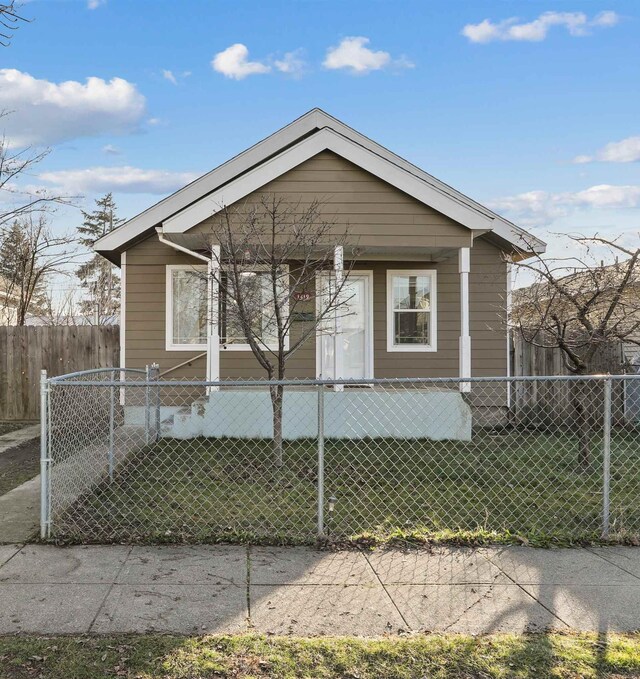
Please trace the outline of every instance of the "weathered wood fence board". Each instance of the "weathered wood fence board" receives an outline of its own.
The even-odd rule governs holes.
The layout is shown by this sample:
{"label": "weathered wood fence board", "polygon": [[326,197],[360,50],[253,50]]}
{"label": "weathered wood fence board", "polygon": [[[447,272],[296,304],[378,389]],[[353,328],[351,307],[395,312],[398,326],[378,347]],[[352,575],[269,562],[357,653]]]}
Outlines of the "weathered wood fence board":
{"label": "weathered wood fence board", "polygon": [[[576,384],[572,386],[567,382],[523,382],[515,383],[512,390],[514,412],[520,420],[527,420],[533,425],[550,424],[556,421],[569,422],[574,415],[576,397],[574,391],[586,388]],[[511,375],[516,376],[558,376],[571,374],[564,362],[562,352],[559,348],[542,347],[528,341],[518,333],[513,333],[511,337]],[[622,342],[616,341],[600,347],[594,360],[594,372],[616,374],[624,372],[624,355]],[[612,405],[615,416],[624,413],[624,385],[616,383],[612,397],[613,401]],[[601,417],[602,409],[602,391],[597,389],[588,399],[592,417]]]}
{"label": "weathered wood fence board", "polygon": [[119,326],[28,326],[24,327],[0,326],[0,420],[33,420],[39,418],[39,386],[41,369],[46,369],[50,377],[80,370],[115,366],[119,366]]}

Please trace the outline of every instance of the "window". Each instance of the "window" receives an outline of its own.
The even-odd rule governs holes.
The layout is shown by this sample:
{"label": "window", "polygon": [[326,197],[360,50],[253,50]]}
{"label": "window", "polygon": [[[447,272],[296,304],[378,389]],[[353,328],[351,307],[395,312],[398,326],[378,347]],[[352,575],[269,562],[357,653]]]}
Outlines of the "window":
{"label": "window", "polygon": [[387,272],[387,351],[436,351],[436,270],[400,270]]}
{"label": "window", "polygon": [[207,341],[207,283],[205,266],[175,265],[168,265],[167,270],[167,305],[166,350],[186,350],[202,349]]}
{"label": "window", "polygon": [[[207,266],[167,265],[166,346],[167,351],[186,351],[203,350],[207,342]],[[241,273],[242,298],[246,306],[251,310],[253,332],[260,337],[267,348],[277,349],[277,334],[270,274],[254,270]],[[219,301],[220,341],[231,350],[251,350],[247,342],[239,320],[236,302],[221,294]],[[288,293],[288,268],[285,269],[279,285],[285,300]],[[226,278],[223,278],[222,288],[226,288]],[[288,312],[284,304],[285,318]]]}
{"label": "window", "polygon": [[[251,319],[252,333],[261,339],[266,348],[277,349],[278,337],[273,296],[271,274],[256,269],[243,272],[240,276],[241,280],[241,290],[237,295],[232,293],[230,297],[237,297],[242,299]],[[221,335],[221,341],[231,350],[251,350],[241,326],[236,303],[234,299],[222,298],[220,303]],[[280,300],[286,300],[288,293],[288,267],[283,267],[282,275],[278,275],[278,290],[277,294]],[[231,289],[231,285],[223,278],[223,288]],[[283,308],[285,320],[289,312],[284,303]]]}

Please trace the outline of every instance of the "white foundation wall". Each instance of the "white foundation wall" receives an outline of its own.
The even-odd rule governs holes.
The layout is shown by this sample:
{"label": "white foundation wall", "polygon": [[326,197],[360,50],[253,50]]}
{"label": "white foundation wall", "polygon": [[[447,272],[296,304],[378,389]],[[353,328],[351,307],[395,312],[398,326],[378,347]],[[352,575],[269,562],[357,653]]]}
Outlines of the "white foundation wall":
{"label": "white foundation wall", "polygon": [[[353,439],[388,437],[393,438],[471,441],[472,423],[471,409],[461,394],[455,391],[409,390],[402,392],[345,389],[342,393],[326,390],[324,394],[324,434],[326,438]],[[215,392],[185,408],[177,409],[161,408],[162,437],[185,439],[200,437],[259,438],[271,438],[273,431],[271,399],[268,391],[246,390],[228,391],[224,390]],[[283,405],[283,438],[288,440],[318,437],[318,391],[285,390]],[[145,413],[131,410],[127,419],[132,423],[143,419]]]}

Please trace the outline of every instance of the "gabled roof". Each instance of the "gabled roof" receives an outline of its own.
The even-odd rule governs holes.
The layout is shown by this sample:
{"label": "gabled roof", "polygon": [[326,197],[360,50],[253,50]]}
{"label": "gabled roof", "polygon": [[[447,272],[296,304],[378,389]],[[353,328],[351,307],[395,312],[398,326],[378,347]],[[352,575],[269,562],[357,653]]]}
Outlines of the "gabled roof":
{"label": "gabled roof", "polygon": [[324,112],[317,107],[275,133],[169,196],[118,227],[95,243],[94,250],[119,264],[120,253],[161,226],[166,232],[181,233],[211,215],[222,205],[228,205],[323,150],[331,150],[474,231],[484,232],[500,246],[517,251],[544,251],[545,243],[530,234]]}

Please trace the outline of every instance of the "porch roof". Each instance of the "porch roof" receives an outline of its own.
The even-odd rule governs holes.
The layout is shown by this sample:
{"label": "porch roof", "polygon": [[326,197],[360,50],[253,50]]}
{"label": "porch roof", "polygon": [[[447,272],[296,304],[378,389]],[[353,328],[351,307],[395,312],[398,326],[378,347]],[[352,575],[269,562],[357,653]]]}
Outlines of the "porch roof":
{"label": "porch roof", "polygon": [[[456,243],[436,245],[427,245],[419,247],[399,244],[387,245],[375,245],[360,241],[357,244],[349,245],[344,245],[344,256],[345,260],[357,259],[361,261],[397,261],[440,262],[458,255],[460,247],[468,247],[472,242],[462,245]],[[185,233],[165,233],[157,229],[163,240],[169,241],[179,247],[207,256],[209,248],[206,238],[203,234]],[[326,256],[327,251],[333,251],[336,243],[327,241],[326,245],[317,247],[318,253]]]}

